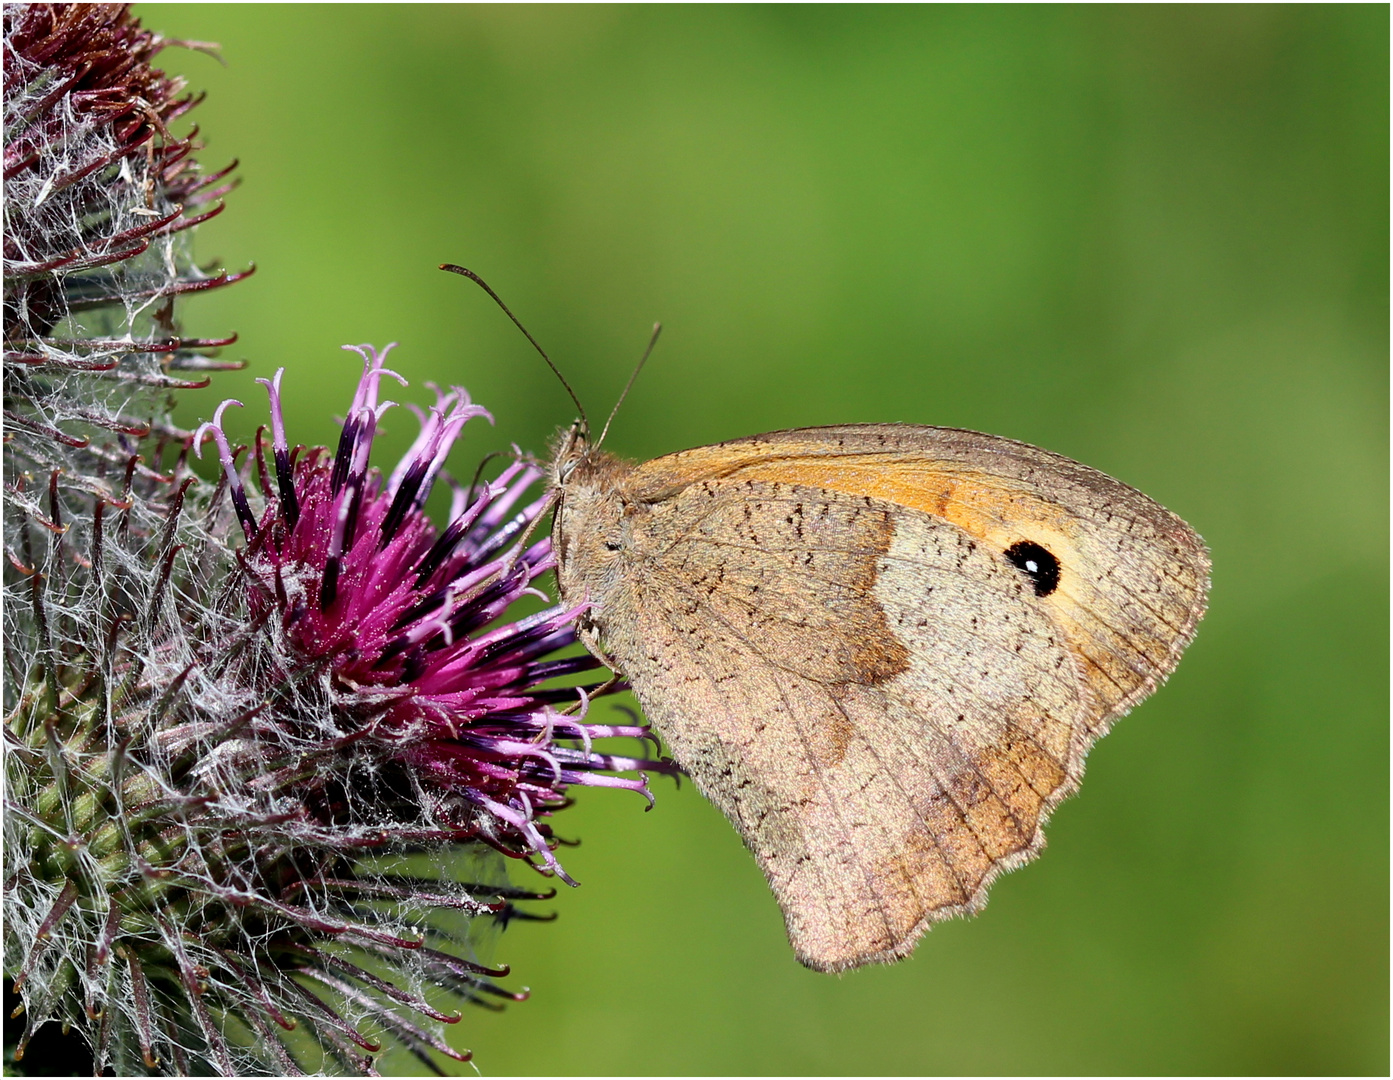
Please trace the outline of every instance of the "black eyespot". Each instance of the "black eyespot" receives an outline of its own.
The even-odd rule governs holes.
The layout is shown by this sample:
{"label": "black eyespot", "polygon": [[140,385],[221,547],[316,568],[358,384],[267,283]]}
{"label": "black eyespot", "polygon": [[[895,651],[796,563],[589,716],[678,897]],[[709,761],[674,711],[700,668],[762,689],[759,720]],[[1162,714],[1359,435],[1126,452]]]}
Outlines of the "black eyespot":
{"label": "black eyespot", "polygon": [[606,541],[605,544],[606,550],[615,551],[621,550],[622,546],[620,543],[611,541]]}
{"label": "black eyespot", "polygon": [[1045,548],[1031,541],[1019,541],[1011,546],[1005,553],[1007,559],[1026,574],[1032,582],[1037,596],[1047,596],[1058,587],[1060,567],[1058,560]]}

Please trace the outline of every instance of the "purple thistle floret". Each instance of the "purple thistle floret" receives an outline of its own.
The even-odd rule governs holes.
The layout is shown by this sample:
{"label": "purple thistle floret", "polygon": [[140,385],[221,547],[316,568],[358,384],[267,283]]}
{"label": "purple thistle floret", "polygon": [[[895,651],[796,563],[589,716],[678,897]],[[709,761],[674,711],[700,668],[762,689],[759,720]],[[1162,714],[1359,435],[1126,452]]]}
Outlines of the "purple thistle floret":
{"label": "purple thistle floret", "polygon": [[[614,689],[614,682],[557,687],[553,681],[601,667],[590,654],[558,656],[576,642],[574,625],[584,608],[553,605],[513,622],[500,621],[513,603],[528,595],[546,598],[532,583],[556,567],[549,537],[526,544],[533,526],[551,508],[548,495],[524,501],[544,472],[519,453],[495,480],[468,489],[454,483],[447,527],[437,533],[423,508],[462,427],[474,417],[492,418],[460,388],[437,392],[415,442],[388,478],[369,466],[371,449],[382,415],[396,403],[378,400],[383,377],[406,381],[383,365],[390,350],[357,346],[365,365],[335,454],[288,445],[280,396],[281,371],[264,383],[270,396],[272,483],[260,437],[253,455],[265,507],[257,514],[234,451],[221,425],[228,400],[195,435],[195,448],[211,433],[223,467],[223,485],[248,543],[240,559],[247,576],[251,619],[279,638],[276,652],[285,669],[272,676],[296,683],[313,671],[337,719],[328,737],[411,778],[425,823],[454,840],[477,839],[571,882],[554,855],[555,839],[546,818],[566,803],[566,789],[575,784],[632,789],[652,801],[645,776],[614,775],[643,768],[672,771],[671,763],[596,752],[593,740],[619,736],[647,739],[647,727],[588,723],[590,695]],[[334,817],[353,810],[326,788],[323,806]],[[307,727],[296,739],[323,736]]]}

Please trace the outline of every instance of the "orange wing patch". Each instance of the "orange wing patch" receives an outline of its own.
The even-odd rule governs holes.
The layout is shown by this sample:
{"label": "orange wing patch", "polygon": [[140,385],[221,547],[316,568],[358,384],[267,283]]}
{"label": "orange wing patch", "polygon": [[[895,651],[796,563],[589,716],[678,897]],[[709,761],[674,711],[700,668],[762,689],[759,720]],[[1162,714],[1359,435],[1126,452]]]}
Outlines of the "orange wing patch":
{"label": "orange wing patch", "polygon": [[1058,506],[1031,494],[1026,488],[1011,486],[1002,477],[898,455],[861,455],[839,459],[834,457],[782,458],[740,465],[728,475],[742,479],[799,484],[892,502],[948,521],[989,546],[1004,551],[1018,541],[1028,538],[1052,551],[1067,568],[1065,553],[1073,549],[1067,514]]}

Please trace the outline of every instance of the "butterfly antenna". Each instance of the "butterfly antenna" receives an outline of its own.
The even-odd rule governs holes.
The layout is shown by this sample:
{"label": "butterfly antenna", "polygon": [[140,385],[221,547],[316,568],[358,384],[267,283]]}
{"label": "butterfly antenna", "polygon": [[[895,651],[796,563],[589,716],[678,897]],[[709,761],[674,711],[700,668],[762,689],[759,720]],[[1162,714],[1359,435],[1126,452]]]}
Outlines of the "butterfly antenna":
{"label": "butterfly antenna", "polygon": [[591,430],[585,411],[573,389],[547,354],[494,290],[476,273],[457,264],[440,264],[440,269],[466,277],[481,287],[505,313],[529,341],[559,380],[577,408],[586,431]]}
{"label": "butterfly antenna", "polygon": [[595,445],[595,449],[599,448],[602,444],[613,420],[620,407],[652,352],[661,333],[662,328],[661,323],[655,323],[649,343],[614,406]]}

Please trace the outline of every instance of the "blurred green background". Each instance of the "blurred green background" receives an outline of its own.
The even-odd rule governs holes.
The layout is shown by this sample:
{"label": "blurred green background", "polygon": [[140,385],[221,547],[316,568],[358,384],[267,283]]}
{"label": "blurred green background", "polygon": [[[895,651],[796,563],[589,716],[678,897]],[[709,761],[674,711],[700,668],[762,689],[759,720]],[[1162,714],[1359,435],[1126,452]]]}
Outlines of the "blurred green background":
{"label": "blurred green background", "polygon": [[[574,410],[550,374],[482,292],[434,267],[455,260],[481,271],[558,361],[594,415],[606,413],[659,318],[666,334],[611,434],[612,449],[638,458],[768,429],[847,421],[906,421],[977,428],[1030,441],[1085,461],[1143,489],[1194,523],[1214,549],[1212,612],[1172,682],[1094,750],[1084,791],[1056,814],[1044,858],[999,882],[983,916],[935,928],[906,963],[831,978],[794,962],[774,903],[736,836],[691,787],[660,783],[654,814],[627,793],[582,791],[561,830],[585,839],[565,860],[584,887],[557,897],[558,923],[512,925],[497,950],[535,995],[498,1016],[472,1010],[454,1034],[486,1073],[1388,1073],[1388,27],[1387,7],[307,7],[158,5],[136,9],[164,34],[220,42],[227,64],[175,49],[162,59],[210,96],[197,112],[212,167],[238,156],[244,185],[198,237],[199,258],[259,267],[251,281],[186,305],[186,326],[200,334],[235,329],[250,367],[208,393],[243,397],[245,435],[264,411],[251,379],[284,364],[292,441],[331,441],[358,374],[341,342],[401,340],[393,365],[412,379],[463,382],[499,419],[468,434],[456,468],[513,441],[539,451]],[[384,450],[403,450],[415,426],[401,413]],[[191,396],[180,416],[192,424],[215,400]]]}

